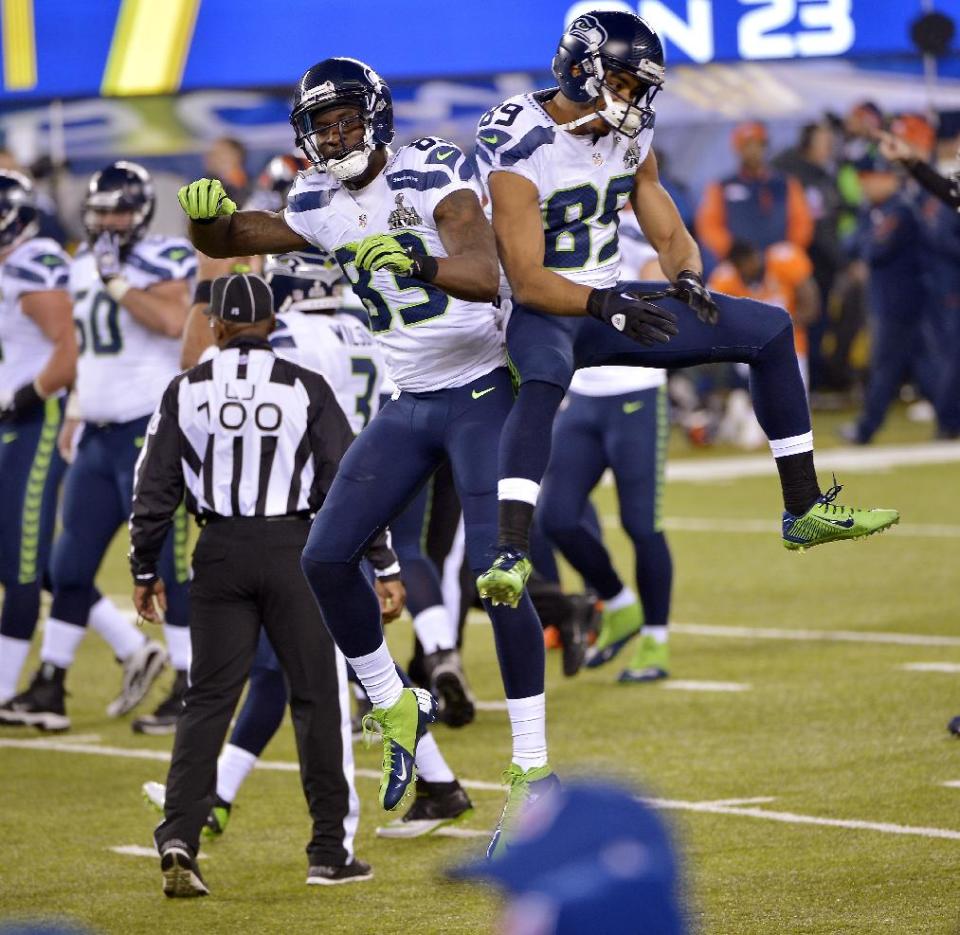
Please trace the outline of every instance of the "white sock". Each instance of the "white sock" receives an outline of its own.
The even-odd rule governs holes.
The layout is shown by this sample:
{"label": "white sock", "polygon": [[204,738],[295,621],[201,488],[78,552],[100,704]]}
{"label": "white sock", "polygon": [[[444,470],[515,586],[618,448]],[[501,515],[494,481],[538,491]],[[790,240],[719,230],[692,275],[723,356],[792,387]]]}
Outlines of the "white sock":
{"label": "white sock", "polygon": [[513,742],[513,762],[525,770],[546,765],[547,761],[547,749],[545,727],[545,693],[521,699],[507,699],[507,707],[512,730]]}
{"label": "white sock", "polygon": [[605,610],[613,612],[629,606],[637,602],[636,594],[629,587],[624,586],[622,590],[612,598],[603,602]]}
{"label": "white sock", "polygon": [[517,500],[535,506],[537,501],[540,485],[531,479],[515,478],[505,478],[498,481],[498,500]]}
{"label": "white sock", "polygon": [[74,661],[77,649],[86,632],[86,628],[78,626],[52,618],[48,618],[45,624],[41,652],[41,662],[50,663],[61,668],[68,668]]}
{"label": "white sock", "polygon": [[430,654],[439,650],[452,649],[455,643],[450,641],[451,629],[445,605],[435,605],[424,610],[414,617],[413,624],[416,635],[423,647],[425,654]]}
{"label": "white sock", "polygon": [[20,676],[30,650],[31,641],[0,635],[0,704],[4,703],[15,695]]}
{"label": "white sock", "polygon": [[415,764],[419,776],[428,782],[450,782],[456,779],[443,757],[433,736],[428,732],[422,737],[417,746]]}
{"label": "white sock", "polygon": [[217,781],[216,792],[218,796],[226,802],[233,803],[241,786],[257,762],[258,757],[252,753],[242,748],[228,743],[223,749],[217,763]]}
{"label": "white sock", "polygon": [[171,663],[174,669],[180,671],[189,671],[192,657],[190,634],[189,628],[173,626],[165,623],[163,627],[164,635]]}
{"label": "white sock", "polygon": [[124,614],[106,597],[102,597],[90,610],[88,620],[89,627],[103,638],[113,650],[115,656],[124,662],[148,640],[143,631],[134,625],[128,617]]}
{"label": "white sock", "polygon": [[769,440],[770,449],[775,459],[787,456],[801,453],[813,450],[813,432],[811,431],[801,435],[780,439],[773,439]]}
{"label": "white sock", "polygon": [[373,653],[359,657],[345,657],[364,687],[370,700],[374,707],[383,708],[391,707],[399,700],[404,686],[397,674],[394,661],[384,640]]}
{"label": "white sock", "polygon": [[668,625],[658,625],[654,626],[643,624],[641,632],[641,637],[651,637],[657,644],[662,645],[668,642]]}

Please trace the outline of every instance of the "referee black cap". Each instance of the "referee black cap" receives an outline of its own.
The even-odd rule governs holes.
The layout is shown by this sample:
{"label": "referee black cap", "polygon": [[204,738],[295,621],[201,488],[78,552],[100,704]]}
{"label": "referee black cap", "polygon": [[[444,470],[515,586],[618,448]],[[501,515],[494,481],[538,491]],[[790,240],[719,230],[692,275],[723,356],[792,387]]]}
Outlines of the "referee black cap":
{"label": "referee black cap", "polygon": [[209,309],[209,314],[232,324],[250,324],[271,318],[274,313],[272,291],[265,281],[258,275],[246,273],[226,276],[215,279],[212,285]]}

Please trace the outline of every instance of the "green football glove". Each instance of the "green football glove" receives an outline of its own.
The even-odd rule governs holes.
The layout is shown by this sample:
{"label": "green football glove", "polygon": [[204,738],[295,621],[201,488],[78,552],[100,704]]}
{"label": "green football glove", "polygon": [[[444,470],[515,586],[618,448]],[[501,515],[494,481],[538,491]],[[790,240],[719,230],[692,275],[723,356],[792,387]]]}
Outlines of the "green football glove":
{"label": "green football glove", "polygon": [[378,234],[363,239],[356,244],[356,257],[355,261],[357,268],[372,271],[383,269],[398,275],[410,276],[414,268],[414,260],[400,244],[394,236],[387,234]]}
{"label": "green football glove", "polygon": [[237,209],[235,202],[228,197],[220,180],[201,178],[179,189],[178,198],[181,207],[192,221],[200,223],[210,223],[218,217],[232,215]]}

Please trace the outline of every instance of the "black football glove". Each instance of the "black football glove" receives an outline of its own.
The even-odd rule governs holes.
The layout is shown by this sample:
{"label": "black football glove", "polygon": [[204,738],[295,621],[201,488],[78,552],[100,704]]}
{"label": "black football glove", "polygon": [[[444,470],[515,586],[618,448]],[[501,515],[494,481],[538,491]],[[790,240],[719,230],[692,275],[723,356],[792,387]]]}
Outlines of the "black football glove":
{"label": "black football glove", "polygon": [[14,422],[28,415],[43,406],[44,400],[36,389],[35,384],[32,380],[18,389],[5,405],[0,406],[0,423]]}
{"label": "black football glove", "polygon": [[719,316],[718,306],[705,287],[703,283],[701,274],[691,270],[683,270],[678,275],[672,286],[667,290],[666,294],[683,302],[695,311],[700,321],[712,325],[717,324]]}
{"label": "black football glove", "polygon": [[676,316],[671,312],[658,306],[644,297],[616,287],[601,289],[594,289],[588,297],[587,310],[590,315],[609,325],[639,343],[649,346],[659,343],[666,343],[678,332]]}

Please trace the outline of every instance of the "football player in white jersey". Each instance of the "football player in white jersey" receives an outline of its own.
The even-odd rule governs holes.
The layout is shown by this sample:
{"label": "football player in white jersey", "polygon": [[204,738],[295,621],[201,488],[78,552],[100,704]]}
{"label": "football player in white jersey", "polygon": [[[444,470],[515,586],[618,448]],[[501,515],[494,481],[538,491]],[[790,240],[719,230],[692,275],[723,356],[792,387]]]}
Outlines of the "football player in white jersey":
{"label": "football player in white jersey", "polygon": [[[663,48],[657,35],[640,17],[626,11],[596,11],[576,17],[562,37],[552,66],[559,88],[515,96],[484,115],[477,130],[477,162],[490,196],[498,250],[513,299],[507,331],[508,351],[522,384],[502,434],[499,493],[501,507],[498,557],[477,583],[482,596],[511,604],[519,599],[530,571],[528,529],[549,455],[553,420],[576,367],[609,364],[676,367],[717,360],[749,363],[755,408],[777,462],[784,498],[782,533],[785,546],[793,550],[882,531],[899,520],[895,510],[855,510],[835,503],[839,487],[821,495],[813,462],[811,422],[787,313],[772,306],[709,293],[703,286],[700,253],[658,177],[657,162],[651,147],[655,114],[652,104],[665,79]],[[672,284],[618,284],[618,216],[628,200]]]}
{"label": "football player in white jersey", "polygon": [[[661,504],[669,428],[667,413],[666,373],[663,369],[609,365],[579,369],[573,376],[568,394],[555,422],[551,460],[544,478],[536,515],[542,529],[603,602],[600,631],[595,645],[588,650],[585,665],[590,669],[610,661],[642,627],[641,638],[626,669],[620,674],[620,682],[650,682],[669,675],[668,628],[673,571],[671,553],[662,527]],[[615,477],[622,526],[634,546],[637,594],[621,580],[599,533],[582,518],[590,493],[608,467]],[[626,214],[620,222],[622,279],[652,281],[661,278],[655,251],[646,243],[634,218]]]}
{"label": "football player in white jersey", "polygon": [[[426,138],[392,151],[393,119],[390,90],[368,66],[349,58],[327,59],[307,71],[297,86],[292,117],[298,144],[315,167],[296,181],[283,215],[236,211],[218,181],[200,180],[180,191],[181,204],[192,219],[191,238],[199,249],[212,256],[286,252],[311,244],[334,254],[367,309],[371,325],[399,391],[350,447],[315,523],[302,562],[331,632],[375,705],[369,716],[383,726],[384,751],[381,804],[394,809],[413,777],[413,758],[418,738],[435,714],[436,702],[425,691],[404,689],[383,638],[379,605],[359,566],[364,544],[399,512],[446,456],[450,458],[464,512],[468,553],[475,569],[491,560],[496,530],[496,445],[513,397],[494,300],[499,273],[492,232],[483,214],[471,164],[454,144]],[[514,739],[507,809],[490,847],[498,848],[520,802],[557,784],[546,758],[543,639],[540,624],[527,597],[517,609],[491,608]]]}
{"label": "football player in white jersey", "polygon": [[[89,240],[71,265],[69,284],[80,351],[75,385],[77,416],[83,428],[65,487],[61,534],[54,546],[50,567],[54,597],[41,648],[41,668],[31,688],[0,709],[0,720],[9,723],[37,723],[37,718],[49,713],[62,715],[61,729],[69,725],[63,706],[63,680],[86,630],[95,576],[108,545],[130,514],[134,466],[142,444],[147,423],[168,382],[179,371],[179,338],[184,324],[196,263],[194,249],[183,239],[146,235],[155,204],[152,181],[144,168],[128,161],[118,161],[92,176],[85,201],[83,221]],[[187,529],[183,510],[164,550],[165,578],[174,583],[166,617],[165,634],[176,674],[173,691],[160,710],[135,721],[133,729],[153,733],[173,732],[190,659],[187,625]],[[101,633],[119,658],[136,662],[136,677],[111,713],[123,713],[140,701],[166,661],[166,653],[129,622],[115,617]],[[77,432],[77,424],[66,423],[64,433]]]}

